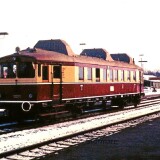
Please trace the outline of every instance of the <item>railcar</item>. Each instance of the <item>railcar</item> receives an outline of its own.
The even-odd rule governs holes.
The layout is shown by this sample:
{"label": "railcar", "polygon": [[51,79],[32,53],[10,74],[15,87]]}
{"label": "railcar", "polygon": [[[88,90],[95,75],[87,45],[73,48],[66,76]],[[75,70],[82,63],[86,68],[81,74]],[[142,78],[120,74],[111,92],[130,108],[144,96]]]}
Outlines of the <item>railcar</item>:
{"label": "railcar", "polygon": [[21,118],[33,116],[46,116],[50,115],[54,116],[67,113],[78,114],[76,113],[81,113],[86,110],[95,109],[95,105],[105,110],[108,107],[116,105],[120,107],[123,107],[129,104],[137,105],[140,101],[143,91],[143,72],[142,68],[134,64],[134,60],[126,54],[118,54],[110,55],[106,50],[101,48],[95,49],[85,49],[80,55],[76,55],[65,41],[57,39],[59,40],[44,40],[38,41],[36,45],[32,48],[28,48],[24,50],[17,50],[16,53],[0,58],[0,115],[7,116],[14,118]]}

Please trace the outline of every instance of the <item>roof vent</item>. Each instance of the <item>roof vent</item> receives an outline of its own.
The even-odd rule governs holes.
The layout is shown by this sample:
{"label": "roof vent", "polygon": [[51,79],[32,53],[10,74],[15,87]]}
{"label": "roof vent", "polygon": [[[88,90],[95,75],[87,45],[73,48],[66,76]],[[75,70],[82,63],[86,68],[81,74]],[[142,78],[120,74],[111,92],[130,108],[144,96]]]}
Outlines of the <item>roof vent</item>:
{"label": "roof vent", "polygon": [[38,41],[34,47],[35,48],[44,49],[42,50],[52,51],[60,53],[67,55],[73,56],[74,55],[75,55],[71,48],[65,41],[58,39],[52,40],[52,39],[50,40],[42,40]]}
{"label": "roof vent", "polygon": [[133,60],[128,54],[124,53],[118,53],[116,54],[111,54],[111,57],[116,61],[121,61],[127,63],[132,64],[135,62]]}
{"label": "roof vent", "polygon": [[94,48],[92,49],[84,49],[80,55],[86,56],[95,57],[110,61],[114,61],[113,60],[110,55],[109,52],[108,53],[105,49],[101,48]]}

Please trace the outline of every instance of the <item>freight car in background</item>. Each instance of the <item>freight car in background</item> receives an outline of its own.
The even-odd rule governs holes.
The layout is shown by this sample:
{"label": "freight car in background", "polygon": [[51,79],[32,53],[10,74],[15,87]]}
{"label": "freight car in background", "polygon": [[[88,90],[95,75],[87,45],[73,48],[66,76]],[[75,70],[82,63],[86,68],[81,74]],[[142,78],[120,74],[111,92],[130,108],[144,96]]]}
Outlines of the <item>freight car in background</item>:
{"label": "freight car in background", "polygon": [[125,106],[129,104],[138,105],[143,94],[143,86],[142,82],[143,72],[142,68],[135,65],[133,59],[126,54],[115,54],[111,55],[104,49],[84,49],[80,55],[76,55],[65,41],[61,40],[43,40],[37,42],[33,49],[29,48],[20,51],[18,48],[16,53],[0,58],[0,109],[1,115],[12,117],[21,118],[33,116],[44,116],[53,115],[53,116],[69,112],[73,114],[82,113],[86,110],[90,110],[95,109],[95,106],[105,110],[108,107],[115,105],[123,108]]}

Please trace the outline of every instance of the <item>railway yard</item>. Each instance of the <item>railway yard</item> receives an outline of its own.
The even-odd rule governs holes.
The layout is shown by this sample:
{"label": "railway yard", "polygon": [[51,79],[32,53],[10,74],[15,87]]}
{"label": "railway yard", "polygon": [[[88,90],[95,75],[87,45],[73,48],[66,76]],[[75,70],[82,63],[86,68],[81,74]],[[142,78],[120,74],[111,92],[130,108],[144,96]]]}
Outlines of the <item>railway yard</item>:
{"label": "railway yard", "polygon": [[[132,128],[136,126],[141,123],[142,124],[145,122],[151,121],[154,119],[158,119],[160,115],[160,107],[159,105],[160,101],[159,96],[159,92],[154,93],[147,93],[146,96],[150,98],[144,99],[138,107],[129,106],[122,110],[115,111],[107,111],[102,114],[94,115],[78,119],[67,121],[41,126],[31,127],[32,123],[27,124],[23,129],[17,129],[16,123],[8,124],[1,124],[0,147],[0,158],[3,159],[52,159],[51,157],[63,159],[65,155],[65,159],[77,159],[78,155],[73,153],[67,154],[70,149],[87,144],[96,144],[97,147],[101,147],[105,144],[115,147],[119,143],[119,139],[114,136],[114,138],[109,138],[117,133],[118,133],[127,128]],[[79,159],[87,159],[86,154],[82,155],[81,152]],[[158,96],[154,99],[152,99],[151,96]],[[109,137],[107,139],[103,140],[104,137]],[[94,159],[92,156],[90,159]],[[65,154],[68,156],[66,158]],[[102,155],[103,159],[105,159]]]}
{"label": "railway yard", "polygon": [[[147,93],[144,89],[143,77],[144,73],[143,68],[136,65],[134,59],[125,53],[111,54],[102,48],[85,49],[78,55],[74,53],[69,45],[64,40],[56,39],[52,40],[39,40],[33,48],[28,48],[24,50],[17,48],[15,53],[0,58],[0,70],[1,68],[0,80],[0,158],[3,159],[25,160],[36,159],[60,158],[57,155],[63,156],[67,151],[83,145],[87,143],[93,144],[97,141],[102,149],[101,143],[116,145],[118,142],[116,138],[111,139],[106,138],[119,133],[127,128],[129,129],[136,126],[140,123],[142,123],[159,118],[160,112],[160,91],[152,87]],[[80,154],[76,154],[76,157],[66,155],[62,159],[77,159]],[[89,159],[102,160],[104,158],[93,157]],[[87,159],[89,157],[81,155],[80,159]],[[79,153],[86,153],[90,150],[86,149],[87,150]]]}
{"label": "railway yard", "polygon": [[0,14],[1,12],[2,32],[0,30],[0,142],[0,160],[160,160],[160,69],[159,60],[157,56],[160,51],[158,43],[160,33],[158,19],[159,11],[159,2],[142,1],[142,2],[137,1],[129,2],[125,0],[105,1],[69,1],[39,0],[22,2],[19,0],[12,2],[2,0]]}

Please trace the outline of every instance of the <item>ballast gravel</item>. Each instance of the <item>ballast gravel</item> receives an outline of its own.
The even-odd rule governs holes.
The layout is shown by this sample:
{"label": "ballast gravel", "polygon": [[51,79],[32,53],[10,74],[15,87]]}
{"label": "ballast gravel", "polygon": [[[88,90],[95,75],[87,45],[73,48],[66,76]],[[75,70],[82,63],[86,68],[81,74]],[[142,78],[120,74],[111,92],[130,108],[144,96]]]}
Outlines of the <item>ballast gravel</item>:
{"label": "ballast gravel", "polygon": [[151,113],[157,112],[160,111],[160,107],[159,105],[154,106],[156,105],[146,108],[141,108],[137,110],[133,109],[129,111],[122,111],[114,113],[103,115],[100,116],[87,118],[74,121],[60,123],[39,128],[20,131],[14,133],[10,133],[3,135],[0,136],[0,153],[3,153],[12,150],[21,148],[43,142],[47,141],[52,140],[77,133],[84,131],[86,131],[99,127],[110,125],[119,122],[131,119]]}

